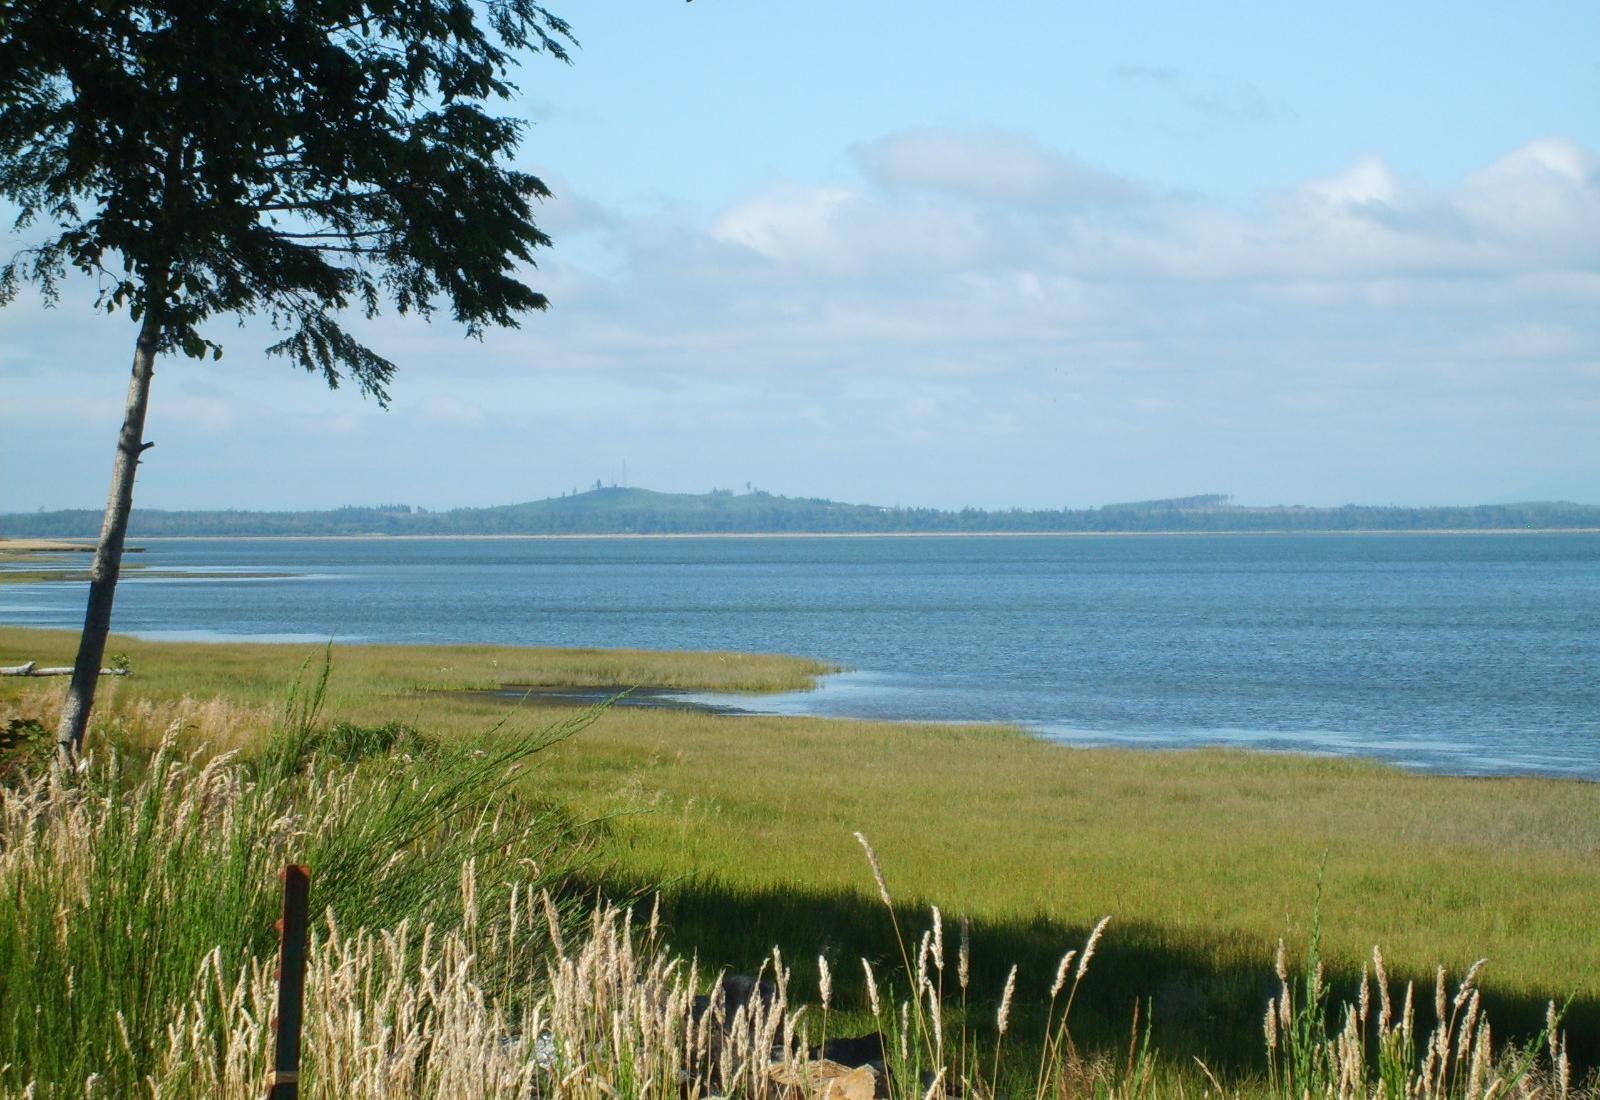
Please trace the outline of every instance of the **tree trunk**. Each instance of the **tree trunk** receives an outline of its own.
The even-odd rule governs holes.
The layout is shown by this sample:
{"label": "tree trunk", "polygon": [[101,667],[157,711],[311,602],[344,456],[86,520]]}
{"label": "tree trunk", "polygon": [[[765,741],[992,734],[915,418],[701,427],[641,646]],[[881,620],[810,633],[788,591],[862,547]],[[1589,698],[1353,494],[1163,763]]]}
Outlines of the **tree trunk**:
{"label": "tree trunk", "polygon": [[90,574],[90,588],[82,636],[58,730],[58,748],[63,761],[70,764],[81,751],[103,659],[131,509],[135,475],[140,456],[148,446],[143,437],[151,380],[160,338],[158,311],[148,306],[136,343],[124,421],[119,438],[102,530]]}

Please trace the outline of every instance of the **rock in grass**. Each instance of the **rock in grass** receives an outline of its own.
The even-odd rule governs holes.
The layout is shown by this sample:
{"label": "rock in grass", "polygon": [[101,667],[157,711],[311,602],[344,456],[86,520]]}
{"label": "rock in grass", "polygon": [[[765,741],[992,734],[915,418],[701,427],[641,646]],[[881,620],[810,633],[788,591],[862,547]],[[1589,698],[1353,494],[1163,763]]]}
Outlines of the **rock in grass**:
{"label": "rock in grass", "polygon": [[875,1031],[864,1035],[853,1037],[841,1037],[829,1039],[819,1047],[813,1047],[808,1053],[811,1058],[831,1060],[851,1067],[870,1065],[881,1072],[886,1042],[881,1032]]}
{"label": "rock in grass", "polygon": [[753,976],[722,974],[708,994],[696,996],[693,1005],[693,1019],[698,1023],[720,993],[722,1001],[721,1016],[724,1021],[732,1019],[753,1002],[758,1002],[763,1011],[770,1010],[777,997],[777,988],[773,982],[765,980],[759,981]]}
{"label": "rock in grass", "polygon": [[879,1093],[879,1073],[867,1064],[853,1068],[828,1059],[810,1061],[774,1067],[771,1073],[774,1082],[784,1087],[788,1095],[806,1100],[873,1100]]}

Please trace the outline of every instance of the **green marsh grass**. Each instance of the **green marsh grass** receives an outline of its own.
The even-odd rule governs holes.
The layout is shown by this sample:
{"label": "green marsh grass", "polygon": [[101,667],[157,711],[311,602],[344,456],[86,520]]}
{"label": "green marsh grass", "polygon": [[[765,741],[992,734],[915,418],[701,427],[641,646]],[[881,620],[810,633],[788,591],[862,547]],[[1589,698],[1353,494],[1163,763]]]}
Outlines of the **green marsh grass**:
{"label": "green marsh grass", "polygon": [[[968,929],[946,937],[938,909],[912,948],[895,916],[897,970],[864,963],[865,1009],[877,1031],[878,1072],[812,1060],[807,1051],[827,1038],[833,990],[825,977],[814,1001],[775,946],[756,973],[774,992],[735,1008],[714,992],[703,1015],[694,1002],[712,972],[669,946],[667,926],[603,902],[576,921],[528,876],[527,848],[508,834],[489,830],[490,845],[474,853],[441,845],[426,854],[438,870],[432,910],[411,894],[353,921],[349,904],[372,895],[322,886],[310,950],[300,1094],[310,1100],[493,1100],[536,1096],[551,1100],[865,1100],[881,1090],[892,1100],[1023,1097],[1039,1100],[1258,1097],[1279,1100],[1574,1100],[1567,1055],[1553,1005],[1548,1029],[1526,1048],[1494,1047],[1470,972],[1450,994],[1439,972],[1433,1034],[1424,1037],[1411,995],[1394,1015],[1380,957],[1376,1058],[1367,1057],[1368,984],[1329,1028],[1315,950],[1306,961],[1307,984],[1293,988],[1280,955],[1281,992],[1268,1003],[1265,1078],[1226,1086],[1204,1065],[1199,1075],[1172,1072],[1135,1021],[1125,1059],[1085,1054],[1074,1040],[1072,1010],[1103,941],[1104,919],[1056,963],[1047,996],[1013,964],[997,1000],[970,990]],[[30,903],[6,939],[0,1005],[0,1097],[154,1097],[170,1100],[231,1100],[259,1094],[265,1081],[275,987],[272,942],[241,942],[237,931],[271,915],[260,884],[282,853],[267,842],[233,853],[265,770],[223,755],[198,768],[161,752],[130,787],[114,772],[74,780],[53,774],[7,792],[0,827],[0,886]],[[315,782],[298,819],[279,825],[277,834],[326,839],[355,777],[321,774],[314,754],[303,773]],[[1005,1053],[1013,1014],[1025,1001],[1044,1002],[1045,1038],[1037,1063]],[[873,854],[873,874],[887,916],[895,905]],[[519,851],[515,864],[493,859],[501,843]],[[31,950],[31,970],[19,969],[18,944]]]}
{"label": "green marsh grass", "polygon": [[[955,969],[959,1000],[946,988],[947,953],[940,909],[931,908],[931,926],[916,943],[914,965],[877,853],[859,833],[875,886],[891,922],[902,964],[900,996],[863,961],[869,1007],[881,1038],[889,1095],[894,1100],[949,1094],[974,1097],[1033,1094],[1034,1100],[1083,1096],[1119,1100],[1175,1095],[1258,1095],[1284,1100],[1492,1100],[1500,1095],[1567,1099],[1576,1095],[1561,1010],[1549,1001],[1542,1030],[1521,1045],[1495,1046],[1477,981],[1484,963],[1477,962],[1451,986],[1444,966],[1434,972],[1432,1029],[1424,1034],[1412,986],[1396,1012],[1381,951],[1373,948],[1373,972],[1363,969],[1356,997],[1332,1010],[1321,957],[1320,890],[1313,908],[1313,929],[1299,981],[1292,978],[1281,940],[1273,967],[1279,984],[1263,1018],[1266,1075],[1230,1089],[1198,1058],[1199,1076],[1186,1076],[1160,1064],[1148,1012],[1133,1011],[1125,1056],[1084,1056],[1072,1034],[1072,1009],[1112,918],[1101,917],[1080,945],[1061,954],[1047,992],[1036,1069],[1002,1058],[1018,991],[1019,966],[1011,964],[991,1026],[974,1031],[969,990],[969,936],[963,922]],[[1592,1081],[1581,1092],[1592,1097],[1597,1089]]]}
{"label": "green marsh grass", "polygon": [[[742,692],[806,690],[835,666],[806,658],[722,652],[525,648],[484,645],[418,646],[394,645],[338,645],[338,675],[331,687],[334,700],[344,695],[352,699],[427,690],[490,690],[504,686],[615,687],[649,686],[672,689]],[[114,635],[107,650],[126,653],[146,692],[167,696],[221,694],[242,702],[275,703],[309,653],[320,652],[321,647],[291,644],[150,642]],[[70,664],[77,645],[77,633],[0,626],[0,661],[10,664],[32,659],[42,664]]]}
{"label": "green marsh grass", "polygon": [[1154,996],[1159,1044],[1235,1069],[1251,1065],[1265,989],[1259,965],[1280,938],[1304,946],[1316,866],[1327,852],[1325,960],[1331,974],[1353,979],[1372,943],[1384,943],[1394,974],[1425,982],[1438,962],[1458,973],[1488,955],[1482,986],[1507,1034],[1535,1034],[1547,999],[1575,994],[1574,1035],[1600,1037],[1600,955],[1591,901],[1600,893],[1600,786],[1535,780],[1473,780],[1414,775],[1361,762],[1215,752],[1151,753],[1070,750],[1001,731],[771,720],[717,720],[653,714],[611,715],[551,758],[547,780],[590,813],[621,813],[606,849],[642,883],[665,882],[667,920],[705,956],[748,968],[770,941],[790,944],[798,959],[833,950],[844,958],[876,952],[893,929],[872,911],[852,872],[855,829],[872,835],[913,911],[934,898],[951,914],[969,916],[998,950],[974,958],[975,980],[992,995],[1013,961],[1034,972],[1051,968],[1054,942],[1082,937],[1103,912],[1116,912],[1120,934],[1103,954],[1098,982],[1080,1009],[1084,1031],[1101,1047],[1124,1039],[1134,998]]}

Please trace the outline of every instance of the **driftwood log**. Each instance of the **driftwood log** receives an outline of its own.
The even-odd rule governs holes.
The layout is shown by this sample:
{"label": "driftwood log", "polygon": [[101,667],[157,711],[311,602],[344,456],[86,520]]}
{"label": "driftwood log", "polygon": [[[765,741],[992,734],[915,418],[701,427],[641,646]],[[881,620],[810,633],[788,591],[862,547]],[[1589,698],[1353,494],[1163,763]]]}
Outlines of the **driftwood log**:
{"label": "driftwood log", "polygon": [[[73,668],[69,666],[55,667],[38,667],[36,662],[30,661],[21,665],[4,667],[0,667],[0,676],[63,676],[72,674]],[[129,674],[129,670],[124,668],[101,668],[100,675],[124,676]]]}

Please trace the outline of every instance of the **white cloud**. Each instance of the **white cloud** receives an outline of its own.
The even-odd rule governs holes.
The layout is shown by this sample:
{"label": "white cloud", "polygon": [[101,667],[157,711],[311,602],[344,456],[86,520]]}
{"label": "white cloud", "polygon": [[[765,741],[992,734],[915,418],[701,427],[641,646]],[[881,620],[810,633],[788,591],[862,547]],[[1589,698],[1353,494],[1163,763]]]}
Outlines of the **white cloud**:
{"label": "white cloud", "polygon": [[1086,206],[1132,201],[1140,191],[1133,183],[1092,167],[1067,155],[1047,149],[1026,135],[992,129],[963,131],[933,128],[915,128],[852,147],[851,153],[869,181],[888,190],[927,191],[975,202],[1044,207]]}
{"label": "white cloud", "polygon": [[[1109,175],[1013,133],[919,128],[851,148],[857,171],[818,181],[779,181],[708,216],[669,207],[642,214],[584,208],[566,227],[605,247],[548,252],[529,279],[554,299],[551,311],[473,344],[447,323],[357,322],[358,331],[399,364],[393,413],[260,357],[261,326],[216,332],[229,348],[223,363],[162,367],[152,410],[163,446],[142,476],[153,501],[182,503],[181,478],[228,477],[243,488],[295,461],[306,493],[328,482],[332,503],[395,498],[398,483],[430,506],[524,498],[612,476],[623,455],[640,484],[699,489],[751,479],[774,490],[915,503],[1078,503],[1220,487],[1250,499],[1313,496],[1294,481],[1324,472],[1321,499],[1490,499],[1498,486],[1550,484],[1550,495],[1580,495],[1572,468],[1599,461],[1592,422],[1600,368],[1600,179],[1595,154],[1564,137],[1533,141],[1447,187],[1408,179],[1377,154],[1266,197],[1248,212]],[[73,502],[97,496],[126,366],[128,324],[18,303],[1,316],[0,373],[31,415],[5,401],[0,457],[14,468],[32,454],[92,454]],[[532,482],[482,483],[474,469],[532,470]],[[294,437],[293,458],[267,454],[283,434]],[[178,377],[208,381],[208,388],[167,385]],[[235,452],[245,473],[219,473]]]}
{"label": "white cloud", "polygon": [[845,187],[804,187],[786,186],[747,200],[726,211],[711,228],[714,240],[742,246],[771,259],[824,262],[840,253],[844,242],[839,231],[851,205],[860,203],[860,197]]}
{"label": "white cloud", "polygon": [[1600,252],[1600,158],[1568,139],[1547,137],[1519,148],[1465,181],[1455,204],[1483,238],[1555,267],[1573,267],[1594,272]]}
{"label": "white cloud", "polygon": [[1340,172],[1267,197],[1258,212],[1243,215],[1193,198],[1173,196],[1086,169],[1010,134],[917,130],[858,148],[866,186],[779,184],[724,211],[710,229],[714,240],[748,249],[801,280],[825,275],[883,283],[896,277],[920,297],[930,275],[987,279],[1004,274],[1035,295],[1054,277],[1088,280],[1152,279],[1175,282],[1310,279],[1367,281],[1394,278],[1505,278],[1536,272],[1593,270],[1600,261],[1600,191],[1594,155],[1564,138],[1535,141],[1448,190],[1401,179],[1378,155],[1366,154]]}

